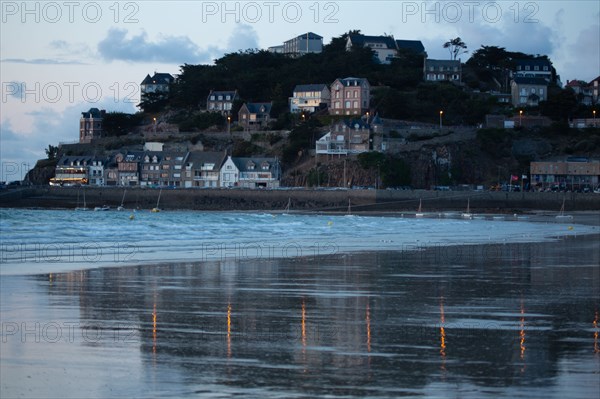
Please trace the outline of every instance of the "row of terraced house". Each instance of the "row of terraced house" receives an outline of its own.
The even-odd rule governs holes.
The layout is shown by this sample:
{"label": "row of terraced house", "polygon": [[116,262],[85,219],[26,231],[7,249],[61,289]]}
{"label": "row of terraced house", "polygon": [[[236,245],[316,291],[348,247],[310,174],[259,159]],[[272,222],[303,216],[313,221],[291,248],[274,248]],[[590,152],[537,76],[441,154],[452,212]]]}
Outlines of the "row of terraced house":
{"label": "row of terraced house", "polygon": [[199,151],[185,152],[163,151],[161,143],[147,143],[143,151],[129,151],[119,152],[111,156],[64,156],[59,159],[55,171],[55,177],[51,179],[50,184],[64,186],[79,184],[87,184],[95,186],[158,187],[181,188],[227,188],[232,187],[255,188],[272,188],[279,187],[281,178],[281,168],[278,158],[251,157],[247,158],[229,156],[224,152],[209,152]]}

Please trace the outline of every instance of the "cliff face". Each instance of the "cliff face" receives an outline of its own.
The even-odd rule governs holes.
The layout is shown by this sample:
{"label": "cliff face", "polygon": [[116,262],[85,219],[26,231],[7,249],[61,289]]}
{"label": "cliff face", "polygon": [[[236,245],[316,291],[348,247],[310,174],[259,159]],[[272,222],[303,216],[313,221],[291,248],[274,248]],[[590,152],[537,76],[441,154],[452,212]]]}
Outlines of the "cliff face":
{"label": "cliff face", "polygon": [[39,160],[36,164],[36,166],[28,172],[24,180],[34,185],[47,185],[50,179],[55,176],[56,160]]}

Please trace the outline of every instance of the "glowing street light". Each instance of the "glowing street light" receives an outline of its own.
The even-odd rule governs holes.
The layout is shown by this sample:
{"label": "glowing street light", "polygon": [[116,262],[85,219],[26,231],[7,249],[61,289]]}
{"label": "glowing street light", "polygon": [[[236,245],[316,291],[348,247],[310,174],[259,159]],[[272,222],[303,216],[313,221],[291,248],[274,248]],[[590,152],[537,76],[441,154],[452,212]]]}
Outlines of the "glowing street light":
{"label": "glowing street light", "polygon": [[442,130],[442,120],[443,112],[441,109],[439,112],[439,118],[440,130]]}
{"label": "glowing street light", "polygon": [[230,136],[231,133],[231,129],[230,131],[231,123],[231,117],[229,114],[227,117],[227,123],[228,123],[227,127],[227,131]]}
{"label": "glowing street light", "polygon": [[523,110],[519,110],[519,127],[522,127],[522,118]]}

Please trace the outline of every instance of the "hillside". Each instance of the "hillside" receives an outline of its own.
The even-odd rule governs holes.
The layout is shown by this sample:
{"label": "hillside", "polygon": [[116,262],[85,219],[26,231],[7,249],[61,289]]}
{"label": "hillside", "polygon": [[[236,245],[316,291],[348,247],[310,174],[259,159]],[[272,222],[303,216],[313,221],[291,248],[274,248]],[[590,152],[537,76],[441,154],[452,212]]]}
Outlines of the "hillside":
{"label": "hillside", "polygon": [[[410,130],[395,131],[394,138],[386,137],[390,145],[398,142],[392,154],[370,153],[347,157],[321,156],[316,160],[312,152],[315,140],[328,131],[329,127],[315,119],[288,131],[233,132],[229,135],[224,131],[178,132],[175,126],[166,124],[156,131],[141,126],[136,132],[122,137],[101,139],[92,144],[62,145],[59,155],[109,154],[129,150],[141,150],[145,141],[165,141],[165,150],[188,151],[224,151],[235,156],[263,156],[278,157],[284,163],[282,186],[311,186],[338,187],[349,186],[374,187],[411,186],[415,188],[427,188],[438,185],[448,186],[464,184],[489,186],[507,181],[510,175],[528,174],[530,161],[565,156],[600,157],[600,129],[571,129],[556,125],[548,128],[507,130],[503,129],[448,128],[444,133],[424,129],[419,135]],[[47,183],[52,167],[47,167],[43,173],[40,168],[34,169],[30,175],[32,181],[39,184]],[[394,125],[402,122],[393,120],[384,120],[384,124]],[[373,140],[380,140],[379,135],[374,135]]]}
{"label": "hillside", "polygon": [[[182,65],[180,74],[168,93],[146,94],[138,106],[144,111],[133,115],[110,112],[104,117],[104,137],[87,144],[63,145],[57,155],[110,155],[120,151],[141,150],[145,141],[165,142],[165,151],[223,151],[234,156],[270,156],[280,158],[284,168],[283,184],[290,186],[358,186],[381,187],[406,185],[423,188],[439,185],[478,184],[489,185],[507,180],[507,176],[527,173],[530,161],[561,156],[600,157],[599,129],[569,129],[566,123],[573,118],[590,116],[592,107],[581,105],[572,90],[551,86],[548,91],[549,98],[538,106],[525,108],[525,116],[548,116],[553,122],[552,126],[542,128],[506,130],[477,129],[487,114],[493,113],[510,117],[520,112],[509,104],[499,103],[493,94],[481,90],[507,90],[506,86],[495,87],[515,64],[515,60],[525,58],[550,60],[546,57],[512,52],[492,46],[481,46],[464,66],[464,82],[460,85],[444,82],[422,82],[423,55],[403,50],[387,65],[374,61],[374,52],[368,48],[355,48],[346,52],[345,43],[350,32],[334,39],[319,53],[295,58],[265,51],[251,50],[224,55],[212,65]],[[383,141],[390,147],[386,154],[351,156],[346,160],[333,157],[314,157],[315,142],[339,119],[322,113],[311,115],[290,114],[287,110],[288,98],[297,84],[330,83],[338,77],[357,76],[366,78],[371,84],[371,116],[376,115],[384,121],[382,133],[370,134],[370,148],[380,148]],[[244,101],[272,101],[272,121],[263,131],[246,132],[236,125],[237,112]],[[235,89],[241,94],[230,113],[231,125],[222,114],[205,112],[207,96],[211,89]],[[28,175],[36,183],[46,183],[53,167],[42,164]],[[444,110],[444,129],[438,129],[439,110]]]}

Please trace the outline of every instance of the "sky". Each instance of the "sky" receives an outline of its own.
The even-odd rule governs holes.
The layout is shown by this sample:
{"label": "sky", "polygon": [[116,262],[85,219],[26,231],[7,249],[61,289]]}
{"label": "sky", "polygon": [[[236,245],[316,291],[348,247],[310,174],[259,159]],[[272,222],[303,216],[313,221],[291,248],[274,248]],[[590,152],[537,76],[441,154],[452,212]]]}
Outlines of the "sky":
{"label": "sky", "polygon": [[110,111],[136,112],[139,101],[139,85],[146,75],[161,72],[177,74],[182,64],[209,64],[224,54],[249,49],[264,49],[309,31],[323,36],[324,44],[350,30],[358,30],[367,35],[392,35],[397,39],[421,40],[430,58],[449,59],[449,54],[442,43],[460,36],[470,51],[460,57],[466,62],[472,52],[484,45],[500,46],[508,50],[549,56],[563,82],[574,79],[590,81],[600,75],[600,1],[470,1],[186,1],[61,1],[0,1],[0,77],[2,88],[0,107],[0,145],[1,181],[20,180],[36,160],[45,158],[46,146],[77,141],[81,113],[93,107]]}

